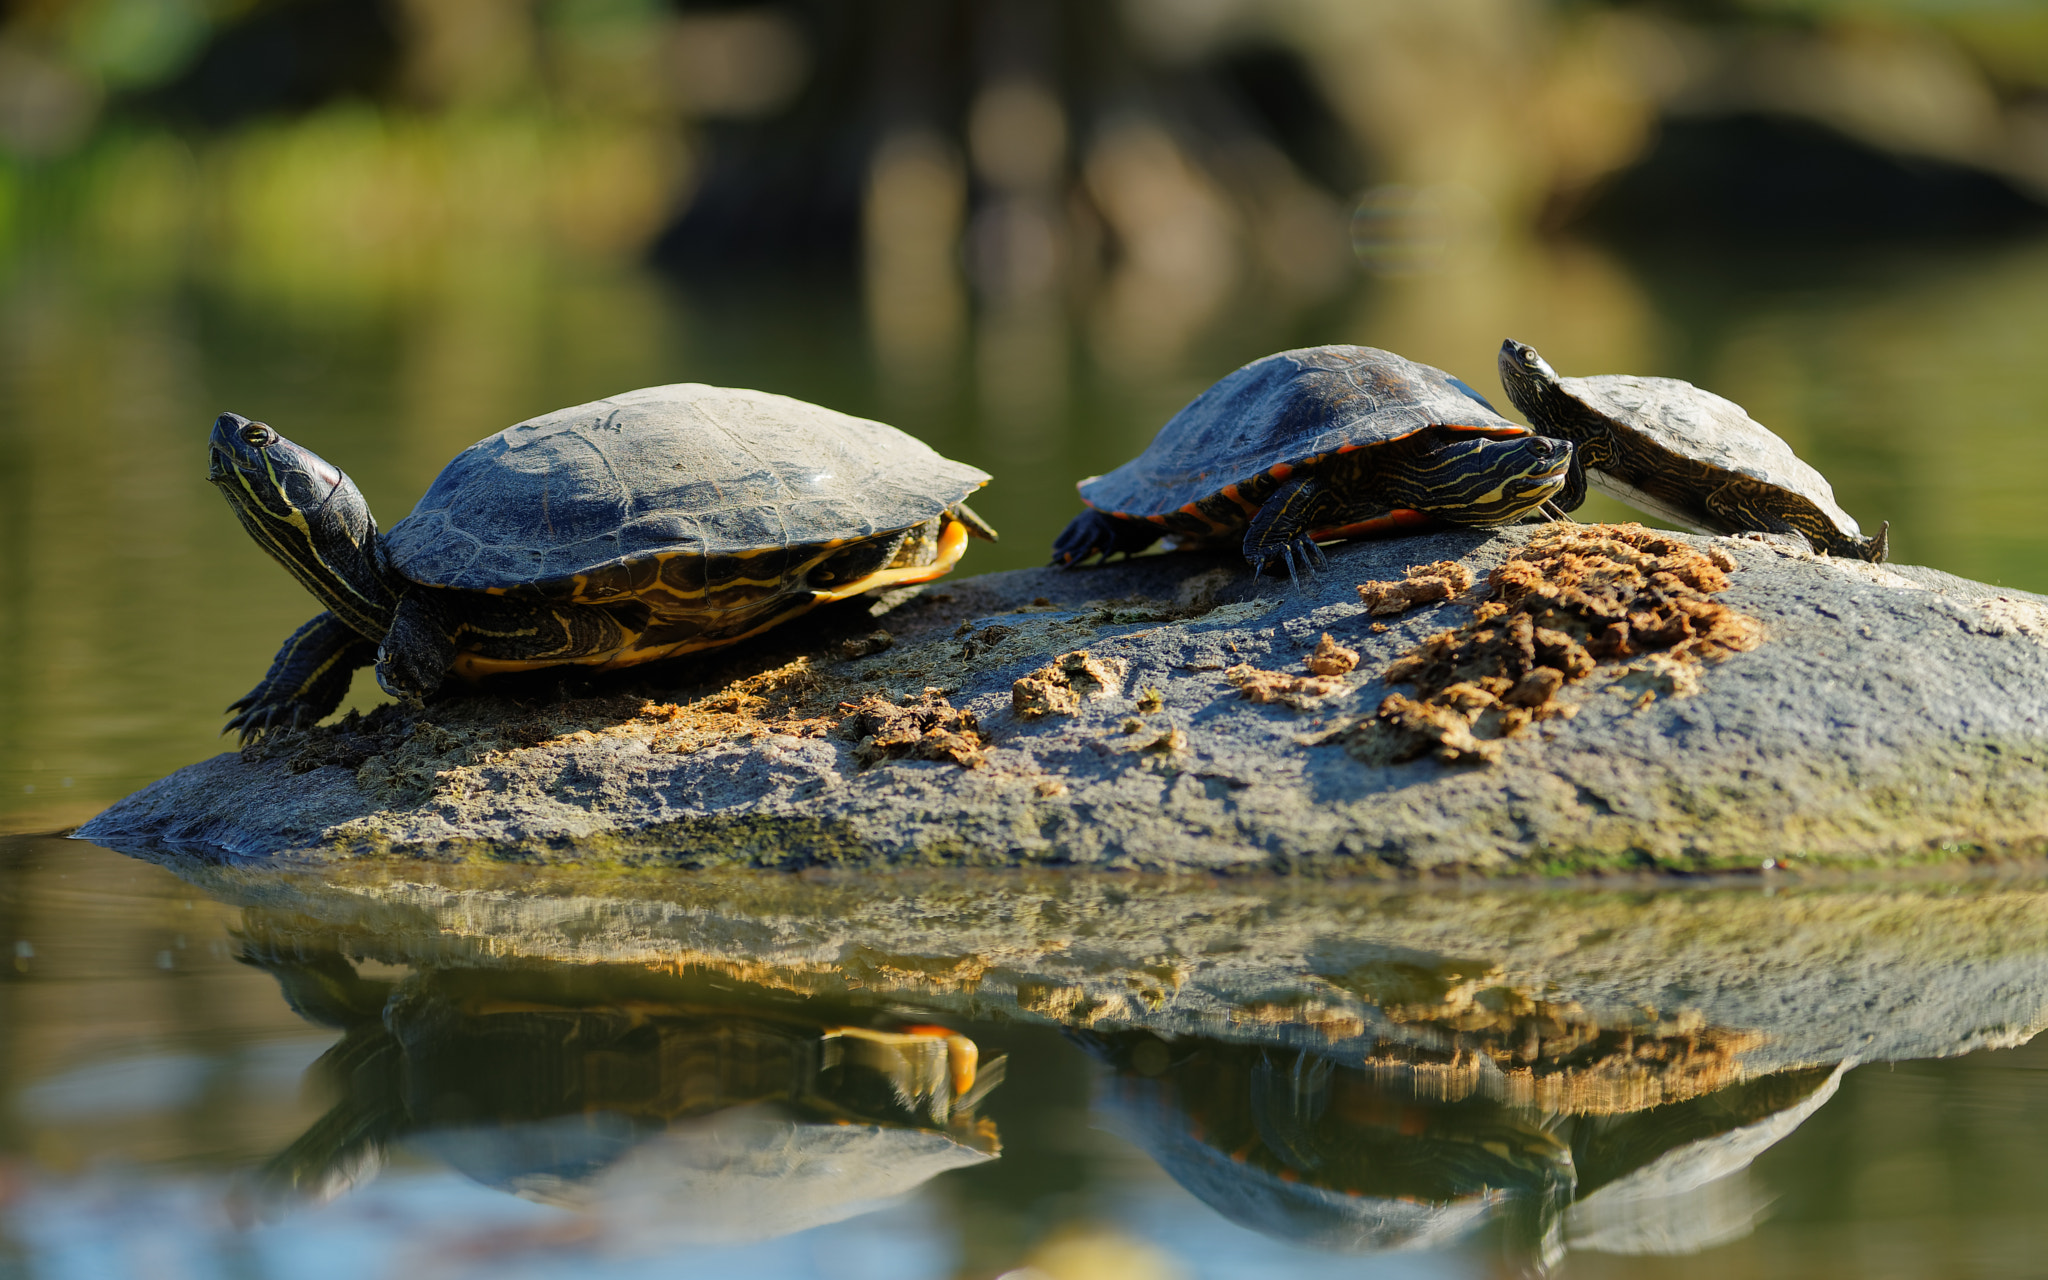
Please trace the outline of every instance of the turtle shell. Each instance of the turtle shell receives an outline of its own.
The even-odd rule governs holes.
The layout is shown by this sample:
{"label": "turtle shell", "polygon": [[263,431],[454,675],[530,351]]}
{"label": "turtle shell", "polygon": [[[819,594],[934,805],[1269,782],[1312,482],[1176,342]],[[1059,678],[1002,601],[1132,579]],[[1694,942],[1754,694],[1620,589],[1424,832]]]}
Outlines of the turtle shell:
{"label": "turtle shell", "polygon": [[1346,345],[1330,345],[1286,351],[1251,362],[1216,383],[1168,421],[1141,455],[1106,474],[1079,483],[1082,500],[1098,510],[1140,518],[1164,515],[1275,470],[1282,476],[1334,454],[1386,443],[1431,427],[1452,426],[1502,436],[1528,435],[1528,429],[1501,416],[1477,392],[1444,371],[1380,349]]}
{"label": "turtle shell", "polygon": [[[1782,438],[1750,417],[1740,405],[1681,380],[1628,374],[1556,379],[1559,389],[1619,431],[1630,433],[1676,455],[1719,471],[1745,476],[1802,498],[1853,539],[1862,537],[1858,523],[1838,505],[1829,482],[1814,468],[1799,458]],[[1697,515],[1676,511],[1627,485],[1614,495],[1697,532],[1712,533],[1720,530],[1700,528]],[[1612,479],[1595,472],[1594,483],[1601,488],[1617,488]]]}
{"label": "turtle shell", "polygon": [[768,550],[837,545],[930,521],[988,480],[986,472],[947,459],[895,428],[776,394],[687,383],[636,390],[529,419],[469,446],[443,469],[410,515],[387,532],[383,546],[398,574],[428,586],[586,600],[612,598],[650,575],[628,571],[651,560],[755,556]]}

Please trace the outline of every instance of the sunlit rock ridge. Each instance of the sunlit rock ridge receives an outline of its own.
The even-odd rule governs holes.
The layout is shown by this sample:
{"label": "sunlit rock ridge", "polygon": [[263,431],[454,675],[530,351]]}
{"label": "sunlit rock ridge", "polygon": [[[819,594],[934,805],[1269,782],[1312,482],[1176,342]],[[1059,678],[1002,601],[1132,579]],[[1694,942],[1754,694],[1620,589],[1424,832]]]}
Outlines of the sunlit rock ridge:
{"label": "sunlit rock ridge", "polygon": [[2048,599],[1910,566],[1871,566],[1748,541],[1576,525],[1435,534],[1331,548],[1328,568],[1294,589],[1227,556],[1164,555],[1078,571],[1032,570],[945,581],[781,629],[758,647],[575,699],[532,688],[375,712],[195,764],[115,805],[79,833],[102,843],[231,857],[392,855],[665,865],[1082,865],[1105,868],[1497,873],[1755,867],[1765,862],[1883,863],[2038,851],[2048,827]]}

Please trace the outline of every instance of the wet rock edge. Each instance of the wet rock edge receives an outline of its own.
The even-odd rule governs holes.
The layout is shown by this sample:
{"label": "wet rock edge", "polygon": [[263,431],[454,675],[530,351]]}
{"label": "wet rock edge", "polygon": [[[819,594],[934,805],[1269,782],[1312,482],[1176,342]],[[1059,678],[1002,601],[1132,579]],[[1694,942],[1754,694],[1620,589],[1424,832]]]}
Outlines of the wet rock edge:
{"label": "wet rock edge", "polygon": [[[1713,666],[1696,696],[1635,703],[1598,686],[1576,694],[1579,714],[1510,741],[1499,765],[1361,764],[1337,748],[1301,745],[1346,716],[1369,715],[1390,690],[1377,675],[1424,636],[1471,619],[1488,573],[1531,533],[1517,528],[1489,535],[1465,530],[1332,549],[1332,568],[1299,593],[1216,556],[1165,555],[1078,572],[1022,571],[945,582],[834,615],[743,660],[755,672],[798,661],[818,684],[817,711],[849,689],[911,701],[932,687],[977,719],[989,747],[978,769],[935,758],[860,762],[857,743],[765,722],[678,754],[649,749],[650,736],[596,724],[505,752],[465,749],[458,739],[497,712],[474,698],[427,708],[421,722],[458,743],[423,795],[364,785],[362,770],[324,764],[294,774],[285,752],[226,754],[190,767],[117,804],[79,832],[101,843],[235,858],[388,856],[689,867],[1068,865],[1147,870],[1532,874],[1620,869],[1709,870],[1783,859],[1853,865],[2036,854],[2048,845],[2048,600],[1909,566],[1868,566],[1737,540],[1684,537],[1737,563],[1722,599],[1763,621],[1767,642]],[[1326,631],[1362,655],[1342,694],[1297,708],[1246,703],[1223,675],[1240,663],[1295,672]],[[1353,588],[1442,559],[1466,563],[1480,584],[1457,598],[1386,619],[1369,616]],[[1061,654],[1086,650],[1109,681],[1086,680],[1071,712],[1025,716],[1012,709],[1012,686]],[[680,673],[671,696],[702,699],[732,686],[735,658]]]}

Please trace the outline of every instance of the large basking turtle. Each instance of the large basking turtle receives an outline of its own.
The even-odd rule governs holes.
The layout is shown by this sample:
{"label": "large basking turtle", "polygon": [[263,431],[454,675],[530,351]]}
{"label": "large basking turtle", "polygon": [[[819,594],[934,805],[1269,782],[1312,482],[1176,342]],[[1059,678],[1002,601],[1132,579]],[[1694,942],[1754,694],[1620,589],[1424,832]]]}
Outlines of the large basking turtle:
{"label": "large basking turtle", "polygon": [[1569,512],[1583,503],[1588,481],[1615,498],[1695,532],[1707,534],[1798,534],[1817,550],[1881,563],[1887,552],[1888,522],[1872,537],[1863,537],[1856,521],[1838,506],[1827,479],[1795,455],[1787,443],[1732,402],[1677,379],[1613,375],[1564,379],[1528,344],[1507,340],[1498,355],[1499,374],[1510,399],[1542,433],[1571,440],[1577,449],[1560,506]]}
{"label": "large basking turtle", "polygon": [[926,581],[944,575],[961,556],[967,536],[995,535],[961,500],[990,478],[893,428],[778,395],[692,383],[635,390],[528,420],[471,445],[442,470],[410,516],[381,536],[367,504],[346,474],[262,424],[229,412],[213,425],[209,474],[254,537],[327,607],[286,641],[261,684],[232,706],[229,728],[249,735],[320,719],[339,705],[355,669],[375,662],[379,684],[395,696],[426,696],[451,673],[464,679],[562,664],[613,668],[733,644],[816,606],[882,586]]}
{"label": "large basking turtle", "polygon": [[1172,417],[1140,456],[1105,475],[1079,482],[1079,493],[1089,508],[1071,522],[1054,543],[1054,563],[1070,566],[1095,554],[1136,553],[1169,533],[1180,546],[1238,543],[1256,572],[1277,557],[1292,574],[1320,559],[1319,542],[1445,523],[1483,527],[1508,524],[1535,512],[1564,486],[1573,450],[1567,442],[1540,436],[1498,414],[1477,392],[1441,370],[1375,348],[1333,345],[1287,351],[1252,362],[1225,377]]}

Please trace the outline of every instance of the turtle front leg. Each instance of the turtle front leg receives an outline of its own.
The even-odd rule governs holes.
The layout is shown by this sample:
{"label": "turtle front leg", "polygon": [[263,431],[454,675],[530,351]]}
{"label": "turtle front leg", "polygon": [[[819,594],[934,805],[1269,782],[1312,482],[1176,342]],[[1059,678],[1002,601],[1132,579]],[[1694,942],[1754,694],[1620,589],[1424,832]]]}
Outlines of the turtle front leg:
{"label": "turtle front leg", "polygon": [[1557,513],[1554,519],[1565,519],[1565,513],[1576,511],[1585,502],[1588,491],[1584,446],[1575,446],[1564,487],[1541,509],[1548,515],[1554,507]]}
{"label": "turtle front leg", "polygon": [[399,601],[392,624],[376,651],[376,674],[379,685],[394,698],[420,700],[432,695],[441,686],[458,652],[451,621],[432,591],[409,589]]}
{"label": "turtle front leg", "polygon": [[1251,520],[1242,547],[1245,558],[1252,566],[1255,579],[1271,559],[1281,558],[1286,565],[1290,579],[1298,588],[1297,556],[1302,570],[1311,572],[1327,558],[1310,535],[1311,529],[1330,526],[1337,501],[1335,491],[1311,475],[1290,480],[1272,493]]}
{"label": "turtle front leg", "polygon": [[316,723],[334,711],[346,694],[354,671],[376,660],[373,643],[329,612],[323,612],[298,629],[279,651],[265,677],[254,689],[226,709],[232,716],[223,732],[236,732],[245,743],[272,730]]}

